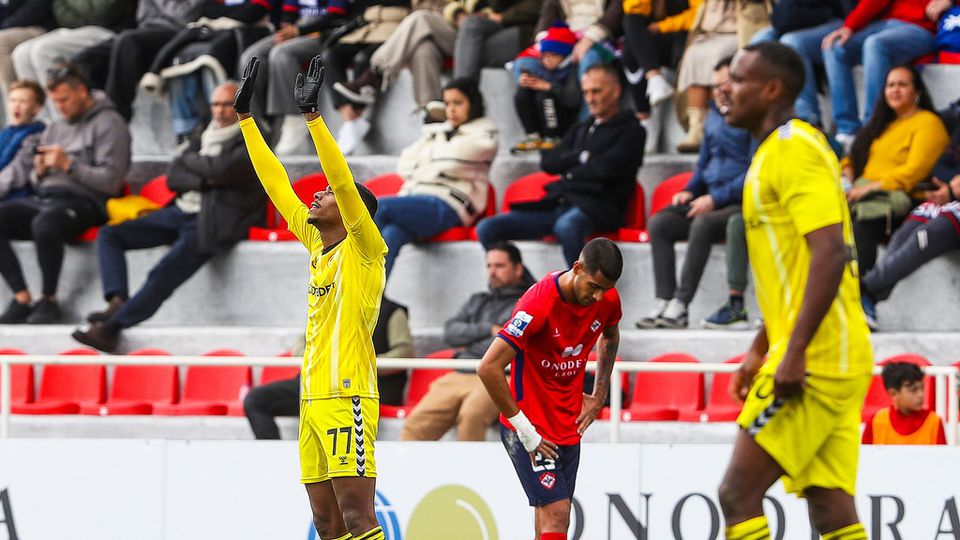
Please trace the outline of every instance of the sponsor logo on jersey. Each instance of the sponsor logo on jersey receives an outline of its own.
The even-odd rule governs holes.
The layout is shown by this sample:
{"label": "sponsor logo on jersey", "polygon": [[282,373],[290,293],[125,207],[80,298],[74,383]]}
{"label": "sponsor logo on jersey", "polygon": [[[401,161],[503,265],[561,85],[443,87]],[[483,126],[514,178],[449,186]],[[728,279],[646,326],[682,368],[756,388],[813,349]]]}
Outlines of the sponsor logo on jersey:
{"label": "sponsor logo on jersey", "polygon": [[308,287],[308,293],[312,296],[318,297],[319,298],[331,293],[331,292],[335,286],[335,282],[330,282],[332,283],[326,285],[318,286],[311,284]]}
{"label": "sponsor logo on jersey", "polygon": [[579,344],[575,347],[571,347],[569,346],[565,348],[561,355],[564,359],[571,356],[579,356],[583,351],[583,344]]}
{"label": "sponsor logo on jersey", "polygon": [[506,328],[507,333],[515,337],[522,337],[526,328],[534,317],[524,311],[518,311]]}

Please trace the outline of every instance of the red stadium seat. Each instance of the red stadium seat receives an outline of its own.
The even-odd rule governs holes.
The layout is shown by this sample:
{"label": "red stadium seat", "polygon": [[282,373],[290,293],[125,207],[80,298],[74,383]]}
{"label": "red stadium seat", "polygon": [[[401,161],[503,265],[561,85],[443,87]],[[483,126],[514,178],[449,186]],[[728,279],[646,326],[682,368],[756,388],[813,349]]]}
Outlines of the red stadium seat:
{"label": "red stadium seat", "polygon": [[147,182],[141,189],[139,194],[148,199],[163,207],[167,206],[176,196],[176,192],[169,189],[167,182],[167,178],[164,174]]}
{"label": "red stadium seat", "polygon": [[[11,404],[17,404],[32,403],[34,400],[34,394],[35,378],[33,365],[29,364],[11,364]],[[0,349],[0,355],[24,355],[25,353],[18,349],[8,349]]]}
{"label": "red stadium seat", "polygon": [[[106,370],[104,365],[64,365],[50,364],[43,367],[40,387],[36,402],[12,406],[11,411],[16,414],[78,414],[81,402],[104,403],[106,396]],[[82,355],[97,356],[98,352],[88,349],[73,349],[59,353],[63,355]]]}
{"label": "red stadium seat", "polygon": [[[673,195],[682,190],[686,185],[694,172],[683,172],[670,177],[664,180],[656,187],[652,196],[650,212],[646,217],[649,219],[661,209],[671,204]],[[622,229],[620,235],[620,240],[625,241],[645,243],[649,241],[649,234],[646,228],[646,220],[643,225],[635,230],[627,229]],[[639,191],[642,197],[643,192]]]}
{"label": "red stadium seat", "polygon": [[[291,241],[297,239],[287,228],[287,224],[282,218],[277,216],[277,211],[273,204],[268,201],[267,210],[268,227],[251,227],[248,231],[248,239],[254,241]],[[302,177],[293,183],[293,190],[303,203],[309,206],[312,202],[316,193],[327,188],[328,184],[324,173],[313,173]]]}
{"label": "red stadium seat", "polygon": [[390,173],[369,179],[364,184],[378,199],[383,197],[394,196],[400,191],[404,182],[401,176],[394,173]]}
{"label": "red stadium seat", "polygon": [[[881,376],[875,374],[873,378],[864,401],[862,412],[862,418],[865,422],[872,417],[877,411],[891,405],[890,397],[883,385]],[[929,361],[921,355],[913,354],[903,354],[887,358],[877,363],[878,366],[884,366],[888,364],[897,362],[906,363],[912,363],[923,368],[931,365]],[[935,386],[933,377],[928,376],[924,378],[924,408],[933,409],[935,401]]]}
{"label": "red stadium seat", "polygon": [[[629,407],[623,413],[623,421],[677,420],[681,409],[690,409],[699,410],[703,408],[704,394],[704,377],[702,373],[639,372],[636,377]],[[662,363],[698,363],[697,359],[691,356],[679,353],[668,353],[654,358],[648,361]]]}
{"label": "red stadium seat", "polygon": [[[423,240],[428,243],[439,242],[470,241],[477,241],[476,226],[455,226],[443,232]],[[492,183],[488,185],[487,206],[477,221],[481,219],[495,215],[496,207],[496,196],[495,189]]]}
{"label": "red stadium seat", "polygon": [[[90,227],[78,236],[74,238],[74,242],[80,243],[87,242],[94,242],[98,236],[99,227]],[[130,185],[124,182],[121,193],[122,196],[131,195]]]}
{"label": "red stadium seat", "polygon": [[[689,422],[730,422],[735,421],[743,405],[729,397],[728,389],[733,373],[714,373],[706,406],[701,410],[691,408],[681,410],[679,414],[679,420]],[[724,361],[729,364],[741,364],[745,355],[739,355]]]}
{"label": "red stadium seat", "polygon": [[[413,369],[409,379],[406,404],[402,406],[380,405],[381,417],[396,418],[405,418],[408,414],[427,392],[431,383],[438,378],[453,371],[449,369]],[[426,355],[426,358],[447,359],[453,359],[457,349],[445,349]]]}
{"label": "red stadium seat", "polygon": [[546,194],[544,186],[555,181],[559,178],[557,175],[550,174],[543,172],[537,172],[519,178],[510,184],[505,191],[502,206],[502,213],[510,212],[510,206],[515,203],[532,202],[541,200]]}
{"label": "red stadium seat", "polygon": [[[154,415],[226,415],[229,411],[233,415],[242,415],[242,401],[252,382],[252,373],[249,366],[191,366],[187,368],[181,403],[154,406]],[[243,356],[236,350],[220,349],[208,352],[203,356]]]}
{"label": "red stadium seat", "polygon": [[172,354],[168,351],[163,349],[153,348],[141,348],[127,353],[127,355],[132,356],[169,356]]}
{"label": "red stadium seat", "polygon": [[291,379],[298,375],[300,371],[300,367],[290,366],[265,366],[261,372],[260,385],[270,384],[269,383]]}
{"label": "red stadium seat", "polygon": [[177,365],[116,365],[109,396],[104,404],[88,403],[81,404],[80,414],[95,415],[150,415],[155,405],[159,404],[170,405],[177,401],[179,389],[179,379]]}
{"label": "red stadium seat", "polygon": [[624,227],[619,230],[616,239],[625,242],[646,242],[646,236],[645,192],[641,184],[637,183],[632,200],[628,208]]}

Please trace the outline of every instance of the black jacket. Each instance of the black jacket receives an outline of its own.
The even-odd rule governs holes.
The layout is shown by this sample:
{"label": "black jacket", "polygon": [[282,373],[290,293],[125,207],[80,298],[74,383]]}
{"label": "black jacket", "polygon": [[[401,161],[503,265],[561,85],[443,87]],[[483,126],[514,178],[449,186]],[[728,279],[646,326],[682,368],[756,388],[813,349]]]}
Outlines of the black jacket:
{"label": "black jacket", "polygon": [[200,136],[203,130],[199,128],[190,136],[188,149],[173,159],[167,171],[168,187],[176,192],[203,191],[202,202],[197,223],[199,249],[203,252],[210,252],[230,245],[247,237],[249,227],[263,225],[266,203],[266,197],[249,158],[242,136],[238,133],[236,138],[225,144],[220,154],[216,156],[202,156],[198,153],[200,148]]}
{"label": "black jacket", "polygon": [[[636,187],[637,171],[642,164],[646,136],[645,131],[630,109],[619,113],[608,121],[595,125],[593,120],[579,122],[570,128],[560,144],[554,150],[542,153],[541,168],[548,173],[561,175],[561,179],[546,186],[547,198],[575,206],[587,214],[596,226],[598,232],[615,230],[623,225],[627,208]],[[584,151],[589,152],[589,158],[581,164],[581,157]]]}
{"label": "black jacket", "polygon": [[771,16],[771,25],[781,34],[792,31],[814,27],[833,19],[842,18],[849,12],[843,0],[781,0],[773,5]]}
{"label": "black jacket", "polygon": [[10,0],[8,4],[0,6],[0,29],[33,26],[40,26],[50,29],[54,27],[52,7],[52,0]]}
{"label": "black jacket", "polygon": [[463,348],[456,356],[462,358],[481,358],[493,341],[492,326],[505,324],[513,312],[515,303],[534,282],[526,278],[520,284],[474,293],[454,316],[444,323],[444,341],[450,346]]}

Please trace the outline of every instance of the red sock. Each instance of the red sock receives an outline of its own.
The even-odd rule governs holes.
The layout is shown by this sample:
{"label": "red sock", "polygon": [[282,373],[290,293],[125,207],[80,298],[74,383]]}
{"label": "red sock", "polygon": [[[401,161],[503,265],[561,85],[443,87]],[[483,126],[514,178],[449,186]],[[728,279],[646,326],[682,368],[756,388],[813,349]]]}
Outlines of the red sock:
{"label": "red sock", "polygon": [[567,540],[567,534],[560,532],[545,532],[540,534],[540,540]]}

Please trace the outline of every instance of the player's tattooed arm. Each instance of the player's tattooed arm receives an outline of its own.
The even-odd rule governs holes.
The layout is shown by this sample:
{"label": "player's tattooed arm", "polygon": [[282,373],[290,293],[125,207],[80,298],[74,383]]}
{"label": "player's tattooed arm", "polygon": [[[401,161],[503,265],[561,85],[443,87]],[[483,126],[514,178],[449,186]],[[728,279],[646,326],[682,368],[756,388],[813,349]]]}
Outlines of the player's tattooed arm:
{"label": "player's tattooed arm", "polygon": [[[577,420],[578,432],[582,435],[598,416],[609,393],[610,382],[612,370],[618,349],[620,337],[618,326],[612,326],[604,330],[598,344],[598,357],[595,381],[592,394],[584,394],[582,408]],[[613,399],[619,399],[615,395]]]}
{"label": "player's tattooed arm", "polygon": [[484,355],[477,370],[479,376],[492,400],[501,412],[511,423],[525,449],[531,456],[531,460],[538,453],[549,459],[558,459],[557,445],[552,442],[542,438],[520,409],[512,395],[504,374],[505,369],[512,361],[517,353],[504,339],[495,339]]}
{"label": "player's tattooed arm", "polygon": [[756,335],[739,368],[734,372],[729,384],[728,391],[729,395],[736,401],[743,402],[747,397],[753,378],[759,370],[763,363],[765,355],[769,347],[765,328],[762,324]]}

